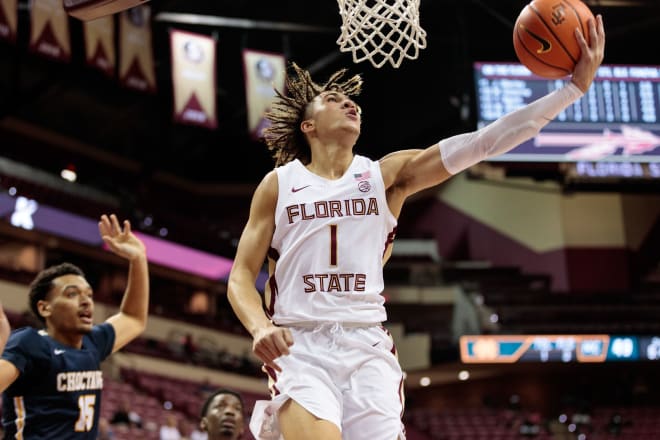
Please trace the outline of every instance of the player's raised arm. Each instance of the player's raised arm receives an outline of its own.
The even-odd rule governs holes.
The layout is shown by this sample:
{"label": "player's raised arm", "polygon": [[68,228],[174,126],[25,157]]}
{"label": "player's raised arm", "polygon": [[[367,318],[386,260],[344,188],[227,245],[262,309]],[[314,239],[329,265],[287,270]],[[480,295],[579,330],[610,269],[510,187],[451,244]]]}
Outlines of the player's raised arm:
{"label": "player's raised arm", "polygon": [[116,216],[113,214],[109,216],[103,215],[99,223],[99,231],[104,241],[113,252],[129,261],[128,278],[127,286],[120,307],[119,312],[106,320],[115,328],[115,342],[113,348],[114,353],[142,333],[146,326],[149,301],[149,277],[145,245],[132,233],[129,220],[125,220],[122,229]]}
{"label": "player's raised arm", "polygon": [[527,105],[505,115],[488,125],[476,131],[458,135],[442,140],[437,144],[416,153],[412,150],[399,151],[386,156],[381,161],[385,183],[388,188],[388,199],[391,208],[395,213],[406,196],[437,184],[483,160],[501,155],[535,136],[564,109],[583,96],[590,86],[604,57],[605,35],[602,17],[598,15],[595,20],[589,20],[589,44],[579,30],[575,30],[575,36],[581,48],[581,55],[571,79],[565,86],[550,93]]}

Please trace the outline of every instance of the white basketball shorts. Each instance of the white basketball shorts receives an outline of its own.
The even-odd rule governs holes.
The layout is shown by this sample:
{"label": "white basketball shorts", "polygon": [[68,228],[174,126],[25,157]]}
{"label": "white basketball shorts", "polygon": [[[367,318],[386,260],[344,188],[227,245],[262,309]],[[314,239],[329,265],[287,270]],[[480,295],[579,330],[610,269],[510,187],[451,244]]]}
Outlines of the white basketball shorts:
{"label": "white basketball shorts", "polygon": [[396,354],[393,341],[387,329],[379,325],[361,327],[351,324],[332,323],[312,324],[303,327],[291,326],[294,343],[290,348],[290,354],[275,360],[282,372],[267,369],[272,400],[259,400],[255,405],[249,428],[257,440],[282,440],[277,419],[278,410],[288,399],[292,399],[318,418],[329,421],[339,427],[343,440],[405,440],[405,430],[401,419],[404,405],[403,376]]}

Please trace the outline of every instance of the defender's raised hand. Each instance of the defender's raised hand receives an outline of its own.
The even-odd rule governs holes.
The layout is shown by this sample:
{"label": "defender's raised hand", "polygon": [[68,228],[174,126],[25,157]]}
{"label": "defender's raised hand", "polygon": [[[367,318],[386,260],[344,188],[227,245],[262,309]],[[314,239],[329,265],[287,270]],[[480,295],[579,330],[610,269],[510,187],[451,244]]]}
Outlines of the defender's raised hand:
{"label": "defender's raised hand", "polygon": [[132,232],[129,220],[124,220],[123,225],[123,231],[115,214],[108,216],[104,214],[98,224],[100,234],[103,240],[114,253],[130,261],[146,257],[146,249],[143,243]]}

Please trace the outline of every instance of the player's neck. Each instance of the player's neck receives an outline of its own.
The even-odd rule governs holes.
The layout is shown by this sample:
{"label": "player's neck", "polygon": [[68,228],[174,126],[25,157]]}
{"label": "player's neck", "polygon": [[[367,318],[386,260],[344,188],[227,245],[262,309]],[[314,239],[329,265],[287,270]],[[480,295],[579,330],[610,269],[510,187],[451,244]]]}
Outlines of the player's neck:
{"label": "player's neck", "polygon": [[309,171],[321,177],[333,180],[341,178],[352,163],[354,156],[352,151],[338,148],[326,148],[312,154],[312,161],[305,166]]}
{"label": "player's neck", "polygon": [[83,335],[79,333],[72,334],[68,332],[59,331],[49,326],[47,330],[48,335],[54,340],[63,345],[68,346],[74,348],[80,349],[82,346]]}

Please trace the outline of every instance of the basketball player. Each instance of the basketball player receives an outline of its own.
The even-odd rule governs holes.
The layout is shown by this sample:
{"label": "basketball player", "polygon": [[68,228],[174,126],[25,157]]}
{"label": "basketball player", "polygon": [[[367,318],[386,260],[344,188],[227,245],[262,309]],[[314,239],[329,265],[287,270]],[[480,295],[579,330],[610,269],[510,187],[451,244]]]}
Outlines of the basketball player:
{"label": "basketball player", "polygon": [[[575,30],[582,54],[570,81],[565,86],[475,132],[454,136],[425,149],[396,151],[375,162],[352,152],[361,130],[360,109],[350,97],[359,94],[362,79],[357,75],[342,82],[345,69],[333,74],[325,84],[314,83],[309,73],[293,64],[295,75],[286,80],[287,97],[278,92],[273,109],[268,115],[272,123],[264,137],[277,166],[263,178],[254,193],[249,218],[241,237],[228,284],[229,301],[240,320],[253,337],[253,351],[263,362],[270,379],[271,401],[257,401],[249,427],[257,439],[390,440],[406,438],[401,419],[403,408],[403,377],[389,333],[379,324],[385,320],[382,267],[390,255],[398,217],[407,196],[436,185],[484,159],[504,153],[536,135],[539,130],[587,91],[604,56],[605,35],[601,16],[589,23],[590,44]],[[270,278],[266,285],[265,312],[255,282],[267,255]]]}
{"label": "basketball player", "polygon": [[243,438],[244,428],[244,403],[242,397],[238,392],[227,389],[219,389],[207,398],[202,408],[201,412],[200,429],[207,433],[207,440],[237,440]]}
{"label": "basketball player", "polygon": [[42,270],[30,285],[29,299],[31,310],[46,327],[40,331],[29,327],[20,328],[9,334],[9,325],[0,325],[0,350],[4,348],[0,362],[0,389],[3,393],[2,420],[6,438],[51,440],[72,439],[96,439],[97,435],[103,381],[100,362],[138,336],[144,330],[147,319],[149,290],[147,258],[144,245],[131,231],[129,222],[125,221],[122,228],[114,214],[109,216],[103,215],[99,223],[100,235],[111,251],[129,261],[128,285],[121,304],[119,312],[100,325],[93,325],[94,302],[92,289],[79,268],[69,263],[64,263]]}

